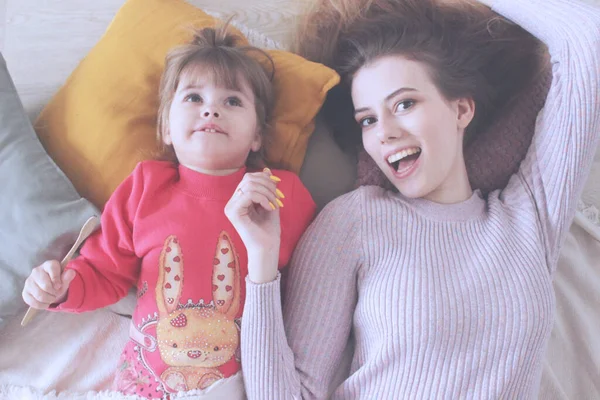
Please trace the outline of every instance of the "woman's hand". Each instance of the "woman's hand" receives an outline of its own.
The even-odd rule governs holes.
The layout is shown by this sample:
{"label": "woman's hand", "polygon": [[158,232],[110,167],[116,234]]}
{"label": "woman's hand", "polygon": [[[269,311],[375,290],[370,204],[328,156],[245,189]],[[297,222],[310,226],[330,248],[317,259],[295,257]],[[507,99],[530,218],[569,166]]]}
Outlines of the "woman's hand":
{"label": "woman's hand", "polygon": [[280,240],[281,234],[279,208],[284,206],[281,200],[285,197],[277,188],[278,178],[272,175],[270,169],[266,169],[262,172],[254,173],[247,173],[238,186],[225,208],[225,214],[237,231],[246,247],[248,254],[248,267],[250,280],[256,283],[262,283],[274,280],[277,276]]}

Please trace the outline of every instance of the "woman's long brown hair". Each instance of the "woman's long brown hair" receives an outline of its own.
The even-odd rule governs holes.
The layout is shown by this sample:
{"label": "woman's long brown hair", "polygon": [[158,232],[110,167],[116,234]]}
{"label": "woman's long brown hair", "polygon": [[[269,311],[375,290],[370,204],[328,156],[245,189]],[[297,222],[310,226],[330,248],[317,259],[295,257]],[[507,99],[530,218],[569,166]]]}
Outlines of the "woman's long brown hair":
{"label": "woman's long brown hair", "polygon": [[360,130],[353,118],[353,110],[350,94],[350,86],[354,75],[363,66],[385,55],[401,55],[423,63],[428,67],[432,80],[447,99],[472,97],[476,105],[475,116],[466,133],[467,141],[491,123],[499,112],[541,71],[544,47],[537,39],[520,27],[495,13],[485,6],[470,0],[316,0],[300,24],[295,51],[308,59],[325,64],[338,72],[342,78],[342,83],[330,91],[322,110],[325,119],[333,129],[339,144],[353,146],[360,143]]}

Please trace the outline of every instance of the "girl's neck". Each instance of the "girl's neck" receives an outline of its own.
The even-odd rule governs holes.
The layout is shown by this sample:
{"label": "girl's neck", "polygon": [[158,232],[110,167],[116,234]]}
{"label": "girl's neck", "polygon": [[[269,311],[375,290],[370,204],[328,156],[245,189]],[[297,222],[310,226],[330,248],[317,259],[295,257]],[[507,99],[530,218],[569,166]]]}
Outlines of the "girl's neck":
{"label": "girl's neck", "polygon": [[181,164],[177,166],[179,174],[174,187],[179,190],[198,198],[227,201],[230,199],[247,170],[243,167],[228,175],[212,175],[191,169]]}
{"label": "girl's neck", "polygon": [[228,169],[220,169],[216,170],[210,169],[206,169],[192,165],[182,164],[180,164],[187,168],[194,171],[207,175],[218,176],[223,176],[230,175],[238,171],[238,170],[243,167],[239,167]]}

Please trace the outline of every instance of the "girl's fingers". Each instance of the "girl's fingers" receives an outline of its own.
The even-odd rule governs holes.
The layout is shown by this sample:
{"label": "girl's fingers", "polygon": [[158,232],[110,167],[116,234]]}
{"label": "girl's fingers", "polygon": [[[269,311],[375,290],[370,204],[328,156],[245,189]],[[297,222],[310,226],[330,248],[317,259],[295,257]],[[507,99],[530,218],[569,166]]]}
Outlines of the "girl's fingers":
{"label": "girl's fingers", "polygon": [[71,269],[66,269],[68,270],[64,271],[61,278],[63,289],[67,290],[69,286],[72,281],[75,277],[76,275],[75,271]]}
{"label": "girl's fingers", "polygon": [[29,292],[29,293],[33,299],[34,299],[41,304],[45,304],[47,306],[52,303],[56,300],[57,296],[48,293],[38,287],[33,287]]}
{"label": "girl's fingers", "polygon": [[[52,281],[50,276],[43,267],[34,269],[29,279],[27,279],[31,281],[32,287],[36,287],[50,295],[56,295],[57,291]],[[60,277],[59,282],[60,284]]]}
{"label": "girl's fingers", "polygon": [[41,265],[42,269],[47,273],[50,279],[52,284],[56,290],[60,290],[61,286],[61,267],[59,262],[55,260],[51,260],[45,262]]}
{"label": "girl's fingers", "polygon": [[23,298],[26,304],[33,308],[38,309],[46,309],[48,308],[50,303],[42,303],[36,300],[30,293],[26,292],[23,293]]}
{"label": "girl's fingers", "polygon": [[[53,294],[48,292],[43,289],[32,279],[28,279],[26,282],[25,287],[23,291],[23,297],[29,305],[34,306],[37,308],[43,307],[47,307],[57,297]],[[29,301],[26,300],[29,299]]]}

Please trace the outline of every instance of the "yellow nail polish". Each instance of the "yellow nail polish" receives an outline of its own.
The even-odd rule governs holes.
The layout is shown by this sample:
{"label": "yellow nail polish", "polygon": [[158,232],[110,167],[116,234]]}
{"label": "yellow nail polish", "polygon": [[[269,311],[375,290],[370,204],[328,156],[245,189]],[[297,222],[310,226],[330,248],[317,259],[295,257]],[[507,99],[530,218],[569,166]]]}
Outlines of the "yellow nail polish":
{"label": "yellow nail polish", "polygon": [[281,179],[279,177],[272,175],[271,174],[270,178],[272,181],[277,182],[281,182]]}
{"label": "yellow nail polish", "polygon": [[284,204],[278,199],[276,199],[276,201],[279,206],[280,207],[284,207]]}
{"label": "yellow nail polish", "polygon": [[278,189],[276,189],[276,194],[279,198],[284,199],[285,197],[285,195]]}
{"label": "yellow nail polish", "polygon": [[274,211],[276,208],[274,204],[270,202],[269,203],[269,204]]}

